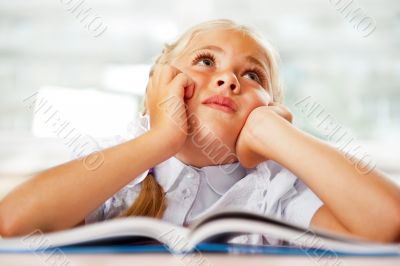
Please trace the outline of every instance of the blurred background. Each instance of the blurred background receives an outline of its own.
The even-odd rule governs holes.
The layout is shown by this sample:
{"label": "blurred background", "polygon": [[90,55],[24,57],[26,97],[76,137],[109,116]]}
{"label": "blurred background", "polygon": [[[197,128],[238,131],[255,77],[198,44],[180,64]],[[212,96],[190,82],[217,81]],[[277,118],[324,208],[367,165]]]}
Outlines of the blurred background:
{"label": "blurred background", "polygon": [[[285,103],[293,112],[296,126],[339,147],[340,143],[327,134],[326,123],[345,132],[346,138],[375,164],[400,184],[400,3],[394,0],[375,1],[371,0],[300,0],[240,1],[234,0],[204,1],[174,0],[169,1],[103,0],[62,0],[10,1],[0,0],[0,198],[11,189],[34,173],[69,160],[78,152],[73,138],[90,139],[92,147],[97,139],[106,137],[123,138],[127,136],[141,104],[150,65],[162,50],[164,43],[172,41],[188,27],[208,19],[227,18],[251,26],[259,31],[274,45],[281,55],[281,74],[285,84]],[[311,107],[318,107],[313,114]]]}

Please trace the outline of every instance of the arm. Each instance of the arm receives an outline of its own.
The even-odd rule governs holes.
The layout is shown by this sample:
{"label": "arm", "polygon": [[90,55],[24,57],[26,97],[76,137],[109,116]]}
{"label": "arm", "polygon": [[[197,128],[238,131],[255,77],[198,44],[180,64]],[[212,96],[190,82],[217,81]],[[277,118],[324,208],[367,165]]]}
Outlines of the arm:
{"label": "arm", "polygon": [[156,131],[150,131],[135,139],[101,151],[104,160],[100,167],[93,171],[86,168],[82,160],[74,160],[40,173],[18,187],[5,197],[0,203],[1,236],[20,235],[29,233],[36,229],[47,231],[58,230],[71,227],[83,220],[85,216],[118,191],[135,177],[151,167],[165,160],[174,154],[176,148],[168,142],[162,140],[165,136]]}
{"label": "arm", "polygon": [[15,189],[0,202],[0,236],[10,236],[26,234],[38,229],[46,232],[67,228],[77,225],[89,213],[144,171],[164,161],[178,152],[186,140],[188,126],[184,99],[192,98],[194,90],[194,82],[187,76],[169,65],[157,65],[149,81],[147,91],[147,109],[150,115],[151,125],[151,130],[135,139],[102,151],[103,161],[100,167],[92,171],[87,169],[81,160],[75,160],[47,170],[34,177]]}
{"label": "arm", "polygon": [[253,151],[253,159],[272,159],[287,168],[304,181],[309,188],[324,202],[324,206],[320,208],[314,216],[312,222],[312,226],[327,228],[338,232],[347,233],[373,240],[388,242],[398,241],[400,236],[400,189],[393,184],[381,173],[375,170],[371,171],[365,175],[361,173],[345,158],[344,154],[327,144],[297,129],[274,112],[265,107],[258,107],[251,113],[244,128],[249,142],[247,152]]}

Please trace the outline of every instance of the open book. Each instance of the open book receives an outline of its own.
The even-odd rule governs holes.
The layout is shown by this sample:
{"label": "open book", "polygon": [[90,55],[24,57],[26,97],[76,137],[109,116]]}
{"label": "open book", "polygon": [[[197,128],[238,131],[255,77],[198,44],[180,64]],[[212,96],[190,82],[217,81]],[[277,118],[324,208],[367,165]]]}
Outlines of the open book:
{"label": "open book", "polygon": [[[253,246],[244,248],[240,245],[228,244],[229,240],[242,234],[261,234],[273,238],[283,240],[286,247],[304,251],[311,250],[328,251],[333,254],[346,255],[381,255],[400,256],[400,244],[380,244],[359,239],[341,236],[323,231],[307,229],[272,218],[248,212],[231,210],[222,212],[212,213],[188,227],[181,227],[158,219],[143,217],[132,217],[118,218],[65,230],[43,234],[38,231],[25,236],[0,239],[0,252],[23,252],[29,250],[34,250],[80,246],[90,246],[107,245],[111,243],[129,243],[142,246],[146,244],[151,245],[157,244],[166,247],[168,251],[175,253],[182,253],[198,251],[210,251],[213,246],[213,252],[239,252],[264,253],[266,246]],[[218,249],[222,244],[225,249]]]}

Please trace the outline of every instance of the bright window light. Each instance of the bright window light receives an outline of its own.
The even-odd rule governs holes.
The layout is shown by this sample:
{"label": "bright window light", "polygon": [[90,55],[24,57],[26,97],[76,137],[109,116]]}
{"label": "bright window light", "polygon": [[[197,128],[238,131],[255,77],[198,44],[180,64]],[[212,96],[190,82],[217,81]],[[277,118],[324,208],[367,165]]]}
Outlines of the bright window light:
{"label": "bright window light", "polygon": [[140,96],[144,95],[148,80],[151,65],[139,64],[134,65],[112,65],[107,67],[103,75],[103,86],[108,90],[119,91],[137,95]]}
{"label": "bright window light", "polygon": [[[78,132],[84,135],[88,135],[92,137],[107,137],[124,134],[127,130],[128,125],[133,119],[138,110],[137,99],[133,96],[100,91],[92,89],[78,89],[55,87],[42,87],[38,92],[26,100],[26,104],[30,104],[29,101],[34,105],[33,128],[33,135],[37,137],[59,137],[67,134],[66,131],[74,129],[75,136]],[[60,130],[65,127],[63,131]]]}

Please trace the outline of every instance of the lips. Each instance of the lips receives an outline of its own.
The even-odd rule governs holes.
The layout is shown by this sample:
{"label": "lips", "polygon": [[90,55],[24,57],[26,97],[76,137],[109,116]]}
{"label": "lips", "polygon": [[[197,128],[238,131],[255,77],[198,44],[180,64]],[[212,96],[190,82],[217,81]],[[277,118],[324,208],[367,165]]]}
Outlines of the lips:
{"label": "lips", "polygon": [[222,110],[222,111],[231,112],[236,112],[238,108],[235,102],[231,99],[227,97],[220,95],[213,95],[202,102],[202,103],[210,106],[211,107]]}

